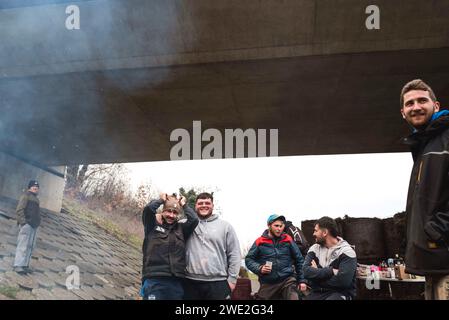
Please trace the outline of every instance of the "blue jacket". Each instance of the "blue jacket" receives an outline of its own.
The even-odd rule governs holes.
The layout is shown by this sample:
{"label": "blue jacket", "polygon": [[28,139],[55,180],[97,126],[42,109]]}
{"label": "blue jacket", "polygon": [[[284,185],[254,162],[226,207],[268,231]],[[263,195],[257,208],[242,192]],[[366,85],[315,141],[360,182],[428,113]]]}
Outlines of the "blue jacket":
{"label": "blue jacket", "polygon": [[[302,270],[304,259],[298,247],[291,237],[288,234],[284,233],[278,238],[272,238],[268,236],[268,230],[264,230],[266,231],[257,239],[250,249],[245,259],[245,263],[248,269],[259,276],[260,283],[278,283],[291,276],[296,277],[298,283],[304,282]],[[268,274],[260,274],[260,267],[265,264],[266,261],[272,261],[272,272]]]}

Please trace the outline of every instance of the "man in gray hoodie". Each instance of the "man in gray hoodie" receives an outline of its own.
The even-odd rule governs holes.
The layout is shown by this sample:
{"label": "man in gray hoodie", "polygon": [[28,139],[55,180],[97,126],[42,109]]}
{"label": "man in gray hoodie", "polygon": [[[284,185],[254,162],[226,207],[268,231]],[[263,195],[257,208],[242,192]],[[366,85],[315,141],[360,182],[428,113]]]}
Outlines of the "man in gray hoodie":
{"label": "man in gray hoodie", "polygon": [[308,250],[303,267],[304,278],[309,282],[312,290],[311,294],[307,296],[306,300],[352,300],[356,294],[356,275],[357,261],[354,249],[346,241],[339,237],[336,223],[331,217],[321,217],[315,224],[313,235],[317,242]]}
{"label": "man in gray hoodie", "polygon": [[241,255],[239,242],[236,234],[232,226],[226,221],[219,219],[218,215],[213,214],[213,196],[208,193],[202,193],[197,196],[195,203],[195,210],[200,221],[186,245],[186,261],[187,265],[186,276],[184,287],[185,295],[185,299],[192,300],[217,300],[230,299],[231,294],[235,287],[241,263]]}

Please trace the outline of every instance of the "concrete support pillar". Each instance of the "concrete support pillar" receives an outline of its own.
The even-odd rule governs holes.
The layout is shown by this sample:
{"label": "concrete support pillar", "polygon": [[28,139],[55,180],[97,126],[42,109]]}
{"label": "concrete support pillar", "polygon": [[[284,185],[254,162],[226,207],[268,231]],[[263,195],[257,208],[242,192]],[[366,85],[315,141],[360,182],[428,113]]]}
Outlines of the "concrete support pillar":
{"label": "concrete support pillar", "polygon": [[56,212],[60,212],[62,205],[63,192],[65,184],[65,166],[61,166],[48,168],[24,159],[19,159],[10,155],[0,152],[0,196],[12,199],[16,201],[27,187],[29,180],[34,179],[38,181],[40,185],[40,192],[39,196],[41,208]]}

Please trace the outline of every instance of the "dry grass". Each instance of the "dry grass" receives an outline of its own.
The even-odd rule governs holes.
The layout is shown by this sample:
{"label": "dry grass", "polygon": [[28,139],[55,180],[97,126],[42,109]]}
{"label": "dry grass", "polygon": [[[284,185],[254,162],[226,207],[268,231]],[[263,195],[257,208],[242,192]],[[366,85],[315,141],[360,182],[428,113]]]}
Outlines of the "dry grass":
{"label": "dry grass", "polygon": [[117,214],[113,212],[108,212],[98,209],[93,210],[88,207],[86,203],[81,202],[66,195],[63,200],[63,208],[70,213],[86,221],[95,225],[104,230],[108,233],[140,250],[143,242],[143,226],[140,219],[140,216],[134,216],[130,217]]}

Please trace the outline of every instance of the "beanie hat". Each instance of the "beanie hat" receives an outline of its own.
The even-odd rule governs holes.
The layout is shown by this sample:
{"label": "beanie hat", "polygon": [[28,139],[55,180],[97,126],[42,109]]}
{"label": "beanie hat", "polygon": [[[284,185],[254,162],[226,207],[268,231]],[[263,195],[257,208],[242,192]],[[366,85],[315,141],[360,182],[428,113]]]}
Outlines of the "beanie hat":
{"label": "beanie hat", "polygon": [[39,186],[39,185],[37,181],[35,180],[30,180],[28,184],[28,189],[29,189],[34,186],[40,187]]}

